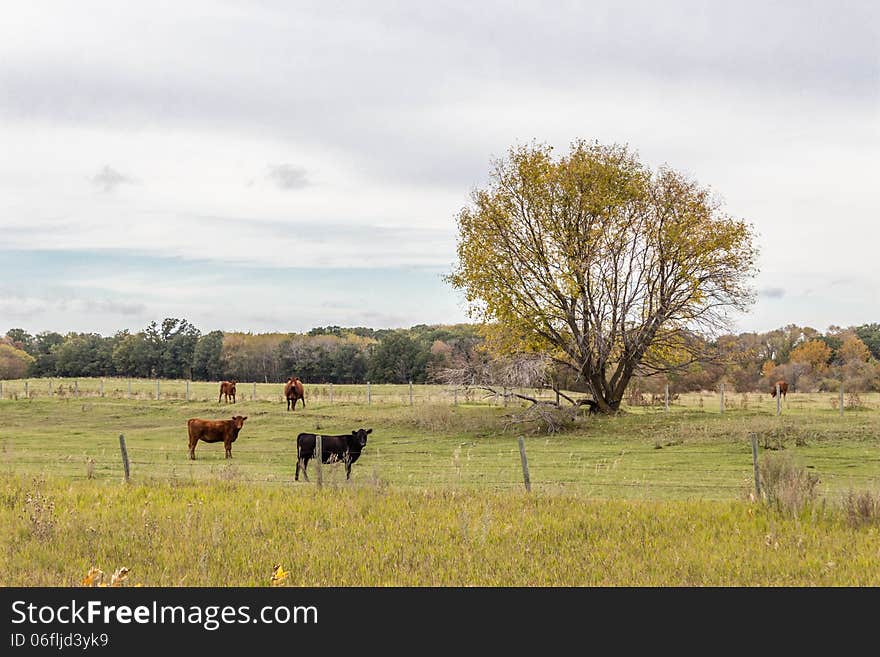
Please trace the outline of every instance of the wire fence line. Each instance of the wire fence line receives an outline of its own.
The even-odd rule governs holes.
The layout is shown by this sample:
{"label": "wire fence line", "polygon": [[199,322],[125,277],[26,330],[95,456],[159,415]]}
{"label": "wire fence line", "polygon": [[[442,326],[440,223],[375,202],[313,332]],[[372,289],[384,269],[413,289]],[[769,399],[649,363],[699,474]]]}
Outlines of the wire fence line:
{"label": "wire fence line", "polygon": [[[746,496],[753,485],[751,457],[744,443],[741,454],[724,454],[725,462],[709,467],[689,467],[686,479],[669,478],[682,470],[677,464],[649,464],[631,461],[636,454],[579,454],[573,451],[554,448],[543,449],[539,443],[529,446],[530,485],[538,490],[556,490],[560,488],[581,492],[642,491],[640,497],[678,497],[698,494],[703,497],[728,499]],[[135,441],[123,451],[122,460],[110,443],[101,445],[101,453],[69,455],[65,458],[56,450],[18,455],[7,448],[0,461],[11,473],[29,467],[41,470],[58,469],[72,479],[119,480],[130,467],[133,482],[191,482],[210,481],[234,483],[301,485],[294,478],[296,459],[295,449],[243,449],[248,457],[271,457],[258,461],[219,459],[216,453],[193,460],[187,459],[185,445],[178,449],[138,445]],[[517,447],[500,450],[493,448],[477,454],[455,447],[448,451],[398,450],[387,444],[365,452],[352,468],[355,485],[388,484],[401,487],[474,488],[518,488],[524,486]],[[830,497],[842,498],[847,486],[880,490],[880,472],[842,472],[829,470],[821,464],[827,461],[837,466],[879,464],[880,459],[817,454],[810,465],[823,481],[835,484],[826,491]],[[324,464],[324,482],[328,485],[349,485],[340,468]]]}
{"label": "wire fence line", "polygon": [[[220,381],[212,382],[158,379],[112,378],[87,378],[65,379],[57,378],[0,380],[0,399],[33,399],[53,397],[67,399],[93,398],[130,399],[145,401],[166,400],[229,403],[220,391]],[[306,406],[311,401],[320,403],[391,404],[410,405],[436,403],[505,405],[514,403],[514,394],[521,394],[545,401],[555,400],[555,392],[547,388],[510,388],[495,395],[482,390],[435,384],[329,384],[306,384]],[[236,382],[235,404],[241,401],[271,401],[285,404],[284,383]],[[302,409],[302,401],[296,404]]]}
{"label": "wire fence line", "polygon": [[[621,405],[629,410],[652,414],[659,414],[689,410],[714,415],[760,410],[768,413],[784,415],[794,411],[800,414],[824,414],[857,410],[880,410],[880,393],[834,392],[790,392],[779,404],[766,393],[758,391],[738,393],[718,389],[677,394],[666,404],[662,395],[624,399]],[[0,380],[0,400],[15,400],[48,398],[71,399],[101,398],[146,401],[174,401],[230,403],[220,394],[220,382],[155,379],[117,378],[55,378]],[[549,388],[499,388],[497,395],[481,389],[430,384],[328,384],[306,384],[306,403],[329,404],[381,405],[474,404],[497,406],[517,406],[529,403],[515,396],[519,394],[545,402],[557,401],[556,392]],[[237,382],[235,403],[250,401],[273,402],[286,405],[283,383]],[[561,391],[573,399],[589,396],[581,392]]]}

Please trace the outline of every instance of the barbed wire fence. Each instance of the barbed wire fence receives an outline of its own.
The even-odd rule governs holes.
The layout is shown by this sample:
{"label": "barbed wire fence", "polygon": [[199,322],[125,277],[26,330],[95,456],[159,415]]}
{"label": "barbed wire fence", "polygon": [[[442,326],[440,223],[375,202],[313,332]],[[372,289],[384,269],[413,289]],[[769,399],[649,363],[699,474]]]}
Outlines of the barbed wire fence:
{"label": "barbed wire fence", "polygon": [[[542,440],[527,442],[521,437],[476,454],[463,443],[441,453],[429,438],[373,445],[353,464],[351,481],[346,481],[342,464],[323,464],[323,486],[392,486],[400,488],[524,490],[528,492],[572,492],[596,497],[659,498],[744,499],[753,491],[760,497],[757,439],[751,434],[751,442],[743,440],[742,458],[709,466],[688,468],[688,479],[680,479],[681,467],[675,464],[649,464],[625,462],[619,450],[585,454],[569,447],[541,445]],[[52,452],[15,454],[4,451],[2,463],[11,472],[61,466],[64,477],[75,480],[90,479],[139,483],[197,484],[201,482],[219,482],[296,487],[316,486],[316,479],[295,481],[296,448],[280,449],[240,447],[247,459],[219,459],[214,445],[200,444],[195,462],[189,459],[186,444],[177,449],[163,446],[151,446],[127,439],[120,433],[118,451],[105,439],[89,453],[62,457]],[[844,472],[857,457],[827,454],[811,457],[810,466],[821,479],[838,484],[827,491],[828,498],[840,498],[854,488],[880,489],[880,455],[857,458],[862,466],[876,467],[876,473]],[[688,456],[720,454],[716,449],[688,449]]]}
{"label": "barbed wire fence", "polygon": [[[848,390],[842,382],[838,391],[804,393],[790,392],[782,399],[759,391],[736,393],[719,384],[718,389],[670,395],[668,385],[664,392],[647,395],[636,391],[623,401],[625,407],[643,412],[668,414],[684,410],[721,415],[759,409],[773,415],[824,413],[834,410],[841,418],[847,410],[880,410],[880,393],[864,393]],[[119,378],[44,378],[36,379],[0,380],[0,400],[21,400],[51,398],[70,400],[94,398],[227,404],[220,392],[220,383],[182,380]],[[327,405],[386,405],[413,406],[434,404],[507,406],[518,403],[516,395],[522,394],[544,402],[559,401],[552,388],[504,388],[492,395],[475,387],[448,386],[440,384],[367,384],[306,384],[306,402]],[[236,402],[270,402],[286,404],[282,383],[236,382]]]}

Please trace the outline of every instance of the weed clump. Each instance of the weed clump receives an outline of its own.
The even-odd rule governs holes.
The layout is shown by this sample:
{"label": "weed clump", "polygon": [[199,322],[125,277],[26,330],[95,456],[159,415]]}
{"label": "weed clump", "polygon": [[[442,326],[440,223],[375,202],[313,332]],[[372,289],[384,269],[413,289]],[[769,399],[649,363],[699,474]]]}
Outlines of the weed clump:
{"label": "weed clump", "polygon": [[795,516],[813,504],[816,500],[819,477],[815,474],[810,472],[803,466],[798,464],[789,453],[770,453],[763,456],[759,464],[759,473],[762,492],[768,504],[785,514]]}
{"label": "weed clump", "polygon": [[846,519],[848,524],[855,528],[871,525],[880,524],[880,495],[876,496],[869,491],[856,492],[850,491],[844,500],[843,506]]}

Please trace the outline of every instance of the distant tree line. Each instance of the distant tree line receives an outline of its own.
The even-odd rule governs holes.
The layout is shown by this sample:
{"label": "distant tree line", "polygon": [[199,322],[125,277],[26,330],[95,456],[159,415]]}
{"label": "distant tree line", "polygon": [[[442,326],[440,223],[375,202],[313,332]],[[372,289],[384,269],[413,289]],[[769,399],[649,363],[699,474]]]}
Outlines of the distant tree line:
{"label": "distant tree line", "polygon": [[420,325],[398,330],[331,326],[314,328],[306,333],[251,333],[212,331],[204,334],[186,319],[168,318],[159,323],[154,321],[139,332],[120,331],[110,337],[94,333],[60,333],[48,331],[32,335],[19,328],[10,329],[0,341],[0,378],[43,377],[105,377],[120,376],[204,380],[235,379],[241,381],[283,382],[292,374],[309,383],[387,383],[427,383],[436,369],[446,366],[454,354],[472,349],[480,342],[478,327],[471,325],[430,326]]}
{"label": "distant tree line", "polygon": [[[379,329],[331,326],[314,328],[306,333],[251,333],[212,331],[205,334],[185,319],[167,318],[137,332],[121,331],[111,336],[88,333],[41,332],[33,336],[19,328],[10,329],[0,341],[0,378],[43,377],[103,377],[120,376],[206,380],[235,379],[241,381],[282,382],[294,374],[307,383],[425,383],[443,381],[446,372],[486,372],[492,359],[479,324],[417,325],[407,329]],[[745,392],[768,390],[777,379],[786,379],[795,391],[836,391],[842,381],[851,391],[880,391],[880,323],[849,327],[830,326],[825,332],[792,324],[769,332],[722,335],[702,345],[711,356],[657,376],[636,375],[629,389],[635,392],[661,392],[667,383],[673,393],[715,388],[723,381],[727,390]],[[588,389],[566,368],[551,368],[543,380],[534,382],[576,391]]]}

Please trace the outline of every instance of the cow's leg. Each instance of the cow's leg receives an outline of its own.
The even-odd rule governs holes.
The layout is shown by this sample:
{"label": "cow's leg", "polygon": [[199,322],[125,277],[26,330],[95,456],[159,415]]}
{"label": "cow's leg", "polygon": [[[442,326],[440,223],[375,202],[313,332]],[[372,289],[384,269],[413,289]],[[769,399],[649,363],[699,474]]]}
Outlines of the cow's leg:
{"label": "cow's leg", "polygon": [[231,451],[231,443],[227,441],[224,445],[225,449],[225,458],[230,459],[228,458],[232,458]]}
{"label": "cow's leg", "polygon": [[350,458],[345,458],[345,460],[346,480],[350,480],[351,467],[352,463]]}
{"label": "cow's leg", "polygon": [[304,481],[309,481],[309,479],[307,475],[307,466],[309,459],[308,457],[304,457],[302,460],[302,472]]}
{"label": "cow's leg", "polygon": [[222,390],[218,398],[218,404],[222,401],[223,395]]}

